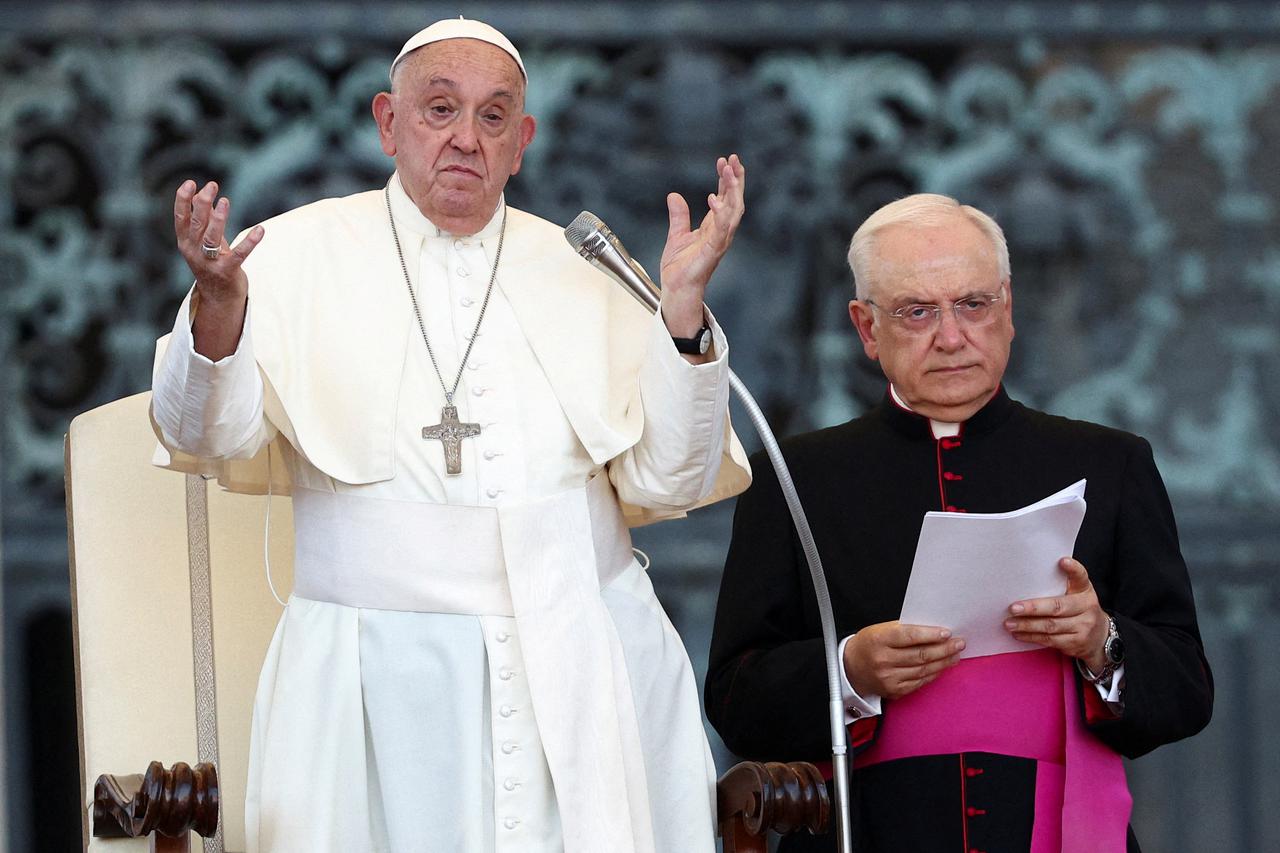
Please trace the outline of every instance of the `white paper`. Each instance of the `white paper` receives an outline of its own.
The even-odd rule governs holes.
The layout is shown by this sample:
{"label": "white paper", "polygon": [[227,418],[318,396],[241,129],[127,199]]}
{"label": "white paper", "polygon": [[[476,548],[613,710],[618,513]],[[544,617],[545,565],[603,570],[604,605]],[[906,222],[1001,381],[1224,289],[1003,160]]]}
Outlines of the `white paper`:
{"label": "white paper", "polygon": [[961,658],[1040,649],[1038,645],[1015,640],[1003,626],[1010,605],[1016,601],[1064,595],[1067,577],[1056,565],[1062,557],[1070,556],[1085,513],[1085,479],[1028,506],[1011,512],[993,514],[930,512],[925,515],[900,618],[903,623],[945,627],[967,642]]}

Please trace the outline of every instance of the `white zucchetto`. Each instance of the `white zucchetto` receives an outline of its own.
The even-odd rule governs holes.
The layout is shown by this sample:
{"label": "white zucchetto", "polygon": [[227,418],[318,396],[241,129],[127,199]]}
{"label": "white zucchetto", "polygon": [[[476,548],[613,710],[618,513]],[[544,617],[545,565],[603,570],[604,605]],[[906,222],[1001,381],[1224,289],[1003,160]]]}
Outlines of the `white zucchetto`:
{"label": "white zucchetto", "polygon": [[393,78],[396,67],[409,53],[431,43],[454,39],[474,39],[491,44],[501,49],[513,58],[527,83],[527,73],[519,53],[510,40],[494,27],[482,22],[460,17],[456,19],[446,19],[438,21],[418,32],[406,42],[391,65],[390,74]]}

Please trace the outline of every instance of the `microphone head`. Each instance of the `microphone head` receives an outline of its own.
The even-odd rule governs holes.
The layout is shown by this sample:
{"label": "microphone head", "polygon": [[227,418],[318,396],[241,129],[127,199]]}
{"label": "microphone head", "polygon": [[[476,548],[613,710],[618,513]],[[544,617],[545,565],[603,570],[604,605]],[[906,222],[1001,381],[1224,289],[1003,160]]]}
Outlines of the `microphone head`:
{"label": "microphone head", "polygon": [[575,250],[580,252],[592,235],[603,230],[607,232],[607,227],[601,219],[590,212],[584,210],[565,228],[564,233],[566,240]]}
{"label": "microphone head", "polygon": [[567,242],[584,259],[613,278],[627,289],[632,296],[650,311],[656,311],[660,300],[658,290],[640,265],[633,260],[620,241],[601,219],[588,211],[582,211],[564,231]]}

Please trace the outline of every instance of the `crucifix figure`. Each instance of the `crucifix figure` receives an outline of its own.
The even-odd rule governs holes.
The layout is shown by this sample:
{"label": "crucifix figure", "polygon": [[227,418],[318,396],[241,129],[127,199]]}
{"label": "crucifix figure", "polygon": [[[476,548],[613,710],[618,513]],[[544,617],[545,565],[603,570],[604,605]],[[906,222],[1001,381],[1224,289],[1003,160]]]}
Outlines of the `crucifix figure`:
{"label": "crucifix figure", "polygon": [[461,443],[462,439],[479,435],[481,431],[480,423],[466,423],[459,420],[456,406],[446,405],[442,408],[441,423],[423,428],[422,435],[424,440],[433,439],[440,440],[444,446],[447,475],[456,475],[461,473]]}

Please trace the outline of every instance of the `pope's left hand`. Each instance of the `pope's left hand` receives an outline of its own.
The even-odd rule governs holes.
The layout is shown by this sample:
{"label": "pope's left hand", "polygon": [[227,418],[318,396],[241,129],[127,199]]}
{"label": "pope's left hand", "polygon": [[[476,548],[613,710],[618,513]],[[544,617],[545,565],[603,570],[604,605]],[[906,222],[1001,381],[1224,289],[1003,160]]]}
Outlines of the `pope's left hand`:
{"label": "pope's left hand", "polygon": [[707,198],[709,209],[697,229],[690,229],[691,218],[689,206],[681,195],[673,192],[668,195],[669,231],[661,260],[662,314],[668,328],[675,337],[694,337],[703,324],[703,297],[711,275],[729,248],[744,212],[745,169],[737,154],[717,160],[718,191]]}
{"label": "pope's left hand", "polygon": [[1101,607],[1085,567],[1078,561],[1071,558],[1062,558],[1057,565],[1069,578],[1066,593],[1061,596],[1016,602],[1009,607],[1010,617],[1003,624],[1015,639],[1057,649],[1070,657],[1081,659],[1092,672],[1100,672],[1106,663],[1103,647],[1108,631],[1108,617]]}

